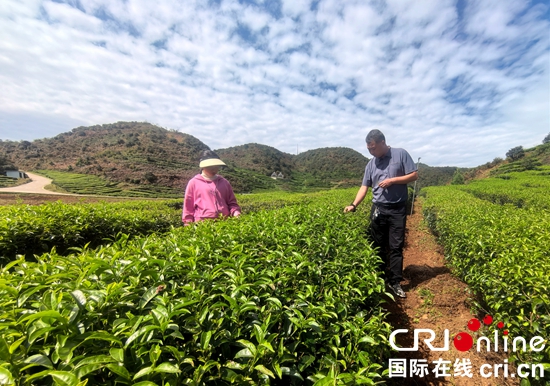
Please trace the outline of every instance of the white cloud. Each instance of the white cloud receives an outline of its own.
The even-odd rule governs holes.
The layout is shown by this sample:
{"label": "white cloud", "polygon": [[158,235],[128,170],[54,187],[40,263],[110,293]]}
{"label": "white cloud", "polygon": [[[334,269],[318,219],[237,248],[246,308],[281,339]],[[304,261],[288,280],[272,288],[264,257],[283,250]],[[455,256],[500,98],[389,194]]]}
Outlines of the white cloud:
{"label": "white cloud", "polygon": [[246,7],[243,12],[239,15],[239,21],[243,23],[253,31],[257,33],[274,22],[274,21],[270,15],[264,12],[260,12],[252,7]]}
{"label": "white cloud", "polygon": [[482,35],[486,38],[491,38],[499,40],[506,40],[518,38],[522,31],[513,25],[515,17],[528,7],[528,2],[524,0],[510,1],[487,0],[482,2],[472,1],[468,3],[469,7],[466,10],[468,21],[465,26],[469,32]]}
{"label": "white cloud", "polygon": [[98,124],[126,120],[144,120],[194,135],[214,149],[252,142],[264,143],[290,153],[327,146],[349,146],[367,155],[363,140],[369,128],[381,128],[392,145],[401,146],[430,165],[476,166],[503,155],[510,147],[540,143],[549,128],[549,24],[543,5],[531,5],[523,1],[466,2],[463,12],[451,1],[389,1],[375,5],[361,1],[320,0],[314,7],[310,1],[283,1],[279,14],[265,7],[273,3],[244,4],[236,0],[207,3],[202,1],[169,2],[85,0],[70,2],[4,0],[0,4],[0,53],[0,105],[9,118],[0,121],[0,138],[15,138],[25,124],[27,133],[35,133],[45,119],[52,134],[70,130],[73,124]]}
{"label": "white cloud", "polygon": [[53,24],[62,24],[63,26],[75,29],[92,32],[96,32],[101,25],[101,21],[96,18],[66,4],[51,2],[44,2],[43,7],[48,16],[48,21]]}
{"label": "white cloud", "polygon": [[296,17],[302,15],[306,13],[310,10],[311,6],[311,0],[283,0],[282,5],[283,13],[292,17]]}

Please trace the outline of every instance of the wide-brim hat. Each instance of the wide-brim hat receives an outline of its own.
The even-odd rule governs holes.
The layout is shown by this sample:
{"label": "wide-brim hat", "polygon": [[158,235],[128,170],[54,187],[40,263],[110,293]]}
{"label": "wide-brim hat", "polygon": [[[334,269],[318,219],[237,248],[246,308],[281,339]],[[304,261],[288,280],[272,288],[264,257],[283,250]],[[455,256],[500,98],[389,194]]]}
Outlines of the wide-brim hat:
{"label": "wide-brim hat", "polygon": [[212,166],[227,166],[222,160],[216,157],[211,156],[209,157],[202,158],[201,157],[199,166],[201,169],[204,168]]}

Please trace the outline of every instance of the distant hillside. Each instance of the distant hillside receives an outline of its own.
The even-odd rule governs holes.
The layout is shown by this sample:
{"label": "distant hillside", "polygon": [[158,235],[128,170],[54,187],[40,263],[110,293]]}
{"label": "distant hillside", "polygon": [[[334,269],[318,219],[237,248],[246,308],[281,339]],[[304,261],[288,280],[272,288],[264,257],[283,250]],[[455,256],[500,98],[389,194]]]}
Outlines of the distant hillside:
{"label": "distant hillside", "polygon": [[[228,166],[220,173],[230,181],[235,191],[240,192],[250,192],[264,190],[292,190],[288,184],[289,180],[288,177],[293,169],[293,156],[266,145],[251,143],[233,147],[214,150]],[[276,180],[269,178],[273,172],[280,172],[288,178],[283,180]]]}
{"label": "distant hillside", "polygon": [[[64,188],[69,191],[81,191],[71,187],[74,181],[81,181],[84,175],[93,175],[101,179],[89,179],[87,189],[102,192],[112,191],[119,195],[127,193],[133,195],[169,194],[174,195],[181,194],[188,180],[199,171],[198,158],[201,151],[210,147],[193,136],[172,130],[167,130],[148,123],[134,122],[118,122],[113,124],[78,127],[69,132],[60,134],[55,137],[31,141],[0,141],[0,155],[23,170],[40,171],[45,174],[49,171],[62,172],[66,174],[55,174],[63,183]],[[340,148],[317,149],[303,153],[297,156],[282,152],[270,146],[253,143],[215,151],[229,166],[221,172],[232,184],[236,192],[248,192],[260,190],[306,190],[318,188],[327,188],[344,184],[352,177],[354,185],[358,184],[367,159],[352,149]],[[273,172],[281,172],[285,178],[275,180],[270,177]],[[100,188],[102,178],[104,187]]]}
{"label": "distant hillside", "polygon": [[364,172],[365,167],[369,160],[360,153],[352,149],[343,147],[328,147],[310,150],[299,154],[295,157],[295,172],[294,177],[303,179],[305,186],[334,187],[360,186]]}
{"label": "distant hillside", "polygon": [[364,172],[365,167],[369,160],[360,153],[352,149],[343,147],[329,147],[311,150],[301,153],[296,156],[296,169],[297,171],[310,173],[314,175],[318,174],[323,175],[344,176],[350,178],[361,178]]}
{"label": "distant hillside", "polygon": [[515,159],[508,158],[502,161],[494,168],[490,172],[491,177],[504,174],[511,172],[519,172],[527,170],[536,170],[543,165],[550,165],[550,143],[546,143],[529,149],[524,149],[523,155]]}
{"label": "distant hillside", "polygon": [[193,136],[175,131],[170,131],[147,123],[131,122],[118,122],[118,123],[75,128],[70,132],[60,134],[53,138],[40,139],[32,142],[24,141],[19,142],[9,141],[0,141],[0,154],[4,154],[20,168],[26,170],[37,170],[44,169],[97,175],[110,181],[122,182],[132,185],[147,185],[156,184],[173,188],[182,191],[187,180],[198,171],[198,154],[209,147]]}
{"label": "distant hillside", "polygon": [[465,176],[468,179],[475,179],[484,178],[490,176],[494,176],[505,175],[510,172],[519,172],[527,170],[536,170],[543,165],[550,165],[550,143],[545,143],[531,148],[523,149],[523,154],[516,159],[504,158],[496,158],[491,162],[479,166],[470,170]]}
{"label": "distant hillside", "polygon": [[292,171],[294,167],[294,156],[290,154],[282,152],[270,146],[255,143],[251,143],[233,147],[215,150],[215,151],[227,164],[237,168],[251,170],[269,176],[274,172],[281,172],[285,175],[289,175]]}
{"label": "distant hillside", "polygon": [[[118,195],[169,196],[181,196],[188,180],[199,171],[198,164],[200,151],[210,148],[198,139],[190,135],[141,122],[119,122],[112,124],[79,127],[51,138],[39,139],[31,142],[0,140],[0,167],[16,166],[24,171],[41,171],[63,180],[62,188],[68,191],[83,192],[111,192]],[[230,181],[236,192],[248,192],[264,190],[281,190],[302,191],[351,186],[359,187],[368,158],[353,149],[341,147],[330,147],[311,150],[295,155],[285,153],[266,145],[251,143],[215,151],[229,166],[220,173]],[[452,167],[440,168],[420,164],[420,186],[449,184],[456,169]],[[284,179],[270,179],[272,172],[282,172]],[[86,186],[81,189],[72,187],[80,181],[85,181]]]}
{"label": "distant hillside", "polygon": [[[457,167],[431,167],[425,164],[419,163],[418,167],[419,177],[417,181],[417,189],[421,189],[422,187],[444,185],[450,184],[457,169]],[[466,173],[469,169],[462,168],[458,168],[459,172]]]}
{"label": "distant hillside", "polygon": [[[274,172],[283,174],[285,178],[271,183],[275,188],[298,191],[320,188],[328,188],[339,186],[359,185],[365,166],[368,161],[363,155],[350,148],[338,147],[317,149],[304,152],[298,155],[293,155],[282,152],[270,146],[253,143],[224,149],[216,150],[220,157],[233,168],[242,172],[246,170],[269,176]],[[228,170],[223,173],[231,174],[232,170]]]}

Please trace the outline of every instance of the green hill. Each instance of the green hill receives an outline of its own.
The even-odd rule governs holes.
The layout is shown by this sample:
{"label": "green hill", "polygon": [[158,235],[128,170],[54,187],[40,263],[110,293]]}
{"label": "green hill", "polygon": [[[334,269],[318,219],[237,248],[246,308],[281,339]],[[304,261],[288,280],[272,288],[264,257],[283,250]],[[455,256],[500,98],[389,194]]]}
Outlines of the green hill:
{"label": "green hill", "polygon": [[[139,196],[181,196],[188,180],[199,171],[198,158],[201,151],[210,147],[193,136],[173,130],[168,130],[145,122],[119,122],[87,127],[79,127],[55,137],[28,141],[0,140],[0,163],[11,168],[15,166],[24,171],[39,171],[54,178],[54,184],[68,192]],[[295,155],[282,152],[270,146],[254,143],[215,150],[229,166],[221,172],[232,184],[236,192],[250,192],[264,190],[283,190],[300,191],[353,186],[359,187],[368,158],[353,149],[342,147],[330,147],[311,150]],[[442,185],[450,183],[456,167],[432,167],[420,164],[419,186]],[[548,144],[542,151],[539,147],[526,151],[525,159],[518,161],[531,168],[530,160],[549,164]],[[283,174],[284,178],[270,178],[274,172]],[[465,168],[462,173],[470,173]]]}
{"label": "green hill", "polygon": [[550,165],[550,143],[546,143],[529,149],[525,149],[523,155],[516,159],[511,159],[509,158],[500,162],[495,168],[490,171],[490,176],[497,176],[506,174],[510,172],[520,172],[530,170],[537,170],[544,165]]}
{"label": "green hill", "polygon": [[295,172],[293,176],[296,180],[302,180],[305,186],[320,187],[339,187],[360,186],[366,164],[368,163],[368,159],[360,153],[352,149],[343,147],[328,147],[311,150],[298,154],[295,159]]}
{"label": "green hill", "polygon": [[270,146],[255,143],[251,143],[233,147],[214,150],[228,166],[220,173],[230,181],[235,191],[242,192],[249,192],[263,190],[290,190],[286,180],[275,180],[270,177],[274,171],[288,177],[291,173],[294,165],[293,155],[282,152]]}
{"label": "green hill", "polygon": [[263,174],[270,177],[273,172],[280,172],[286,175],[290,175],[294,167],[294,155],[282,152],[270,146],[255,143],[251,143],[233,147],[214,150],[228,165],[236,168],[245,169]]}
{"label": "green hill", "polygon": [[364,172],[365,167],[369,160],[360,153],[349,148],[341,147],[328,147],[311,150],[301,153],[296,156],[296,170],[300,172],[310,173],[314,175],[332,176],[336,178],[339,176],[344,176],[348,178],[361,178]]}
{"label": "green hill", "polygon": [[[0,141],[0,155],[23,170],[40,172],[51,177],[60,190],[77,193],[143,196],[174,196],[181,195],[189,179],[198,172],[198,158],[201,151],[210,147],[193,136],[142,122],[116,122],[118,123],[76,128],[69,132],[60,134],[55,137],[28,141]],[[253,143],[215,150],[229,166],[221,172],[232,184],[236,192],[249,192],[261,190],[305,190],[343,186],[351,180],[353,185],[358,185],[367,159],[352,149],[342,148],[331,148],[311,150],[297,156],[282,152],[270,146]],[[271,179],[272,172],[281,173],[285,178]]]}
{"label": "green hill", "polygon": [[513,159],[509,157],[505,159],[501,158],[495,158],[492,162],[488,162],[475,168],[470,169],[465,175],[466,178],[470,180],[484,178],[492,176],[499,176],[502,178],[506,178],[507,174],[511,172],[520,172],[528,170],[538,170],[544,165],[550,165],[550,143],[545,143],[532,148],[524,149],[520,146],[522,151],[516,159]]}
{"label": "green hill", "polygon": [[94,175],[107,181],[123,184],[125,190],[138,187],[158,185],[171,188],[175,191],[182,191],[188,179],[198,171],[198,154],[209,147],[193,136],[175,131],[170,131],[148,123],[130,122],[118,122],[118,123],[75,128],[70,132],[60,134],[55,137],[31,141],[4,141],[0,142],[0,153],[24,170],[49,170]]}
{"label": "green hill", "polygon": [[492,161],[476,167],[472,168],[440,167],[433,167],[423,164],[419,164],[419,174],[418,185],[420,188],[430,186],[447,185],[452,181],[454,173],[457,171],[461,173],[467,183],[473,180],[482,179],[493,176],[499,176],[506,179],[509,172],[520,172],[530,170],[536,171],[540,169],[543,174],[547,172],[541,169],[543,165],[550,165],[550,142],[526,149],[522,149],[524,153],[516,159],[506,158],[496,158]]}
{"label": "green hill", "polygon": [[[418,168],[419,173],[419,177],[417,181],[417,189],[429,186],[437,186],[450,184],[457,167],[431,167],[425,164],[419,163]],[[470,169],[458,168],[459,172],[465,173]]]}
{"label": "green hill", "polygon": [[[297,155],[288,154],[266,145],[252,143],[224,149],[215,150],[230,167],[223,174],[233,177],[232,181],[240,180],[245,190],[268,189],[277,189],[299,191],[348,186],[359,186],[365,166],[368,161],[363,155],[352,149],[343,147],[325,148],[310,150]],[[282,174],[284,178],[270,179],[273,173]]]}

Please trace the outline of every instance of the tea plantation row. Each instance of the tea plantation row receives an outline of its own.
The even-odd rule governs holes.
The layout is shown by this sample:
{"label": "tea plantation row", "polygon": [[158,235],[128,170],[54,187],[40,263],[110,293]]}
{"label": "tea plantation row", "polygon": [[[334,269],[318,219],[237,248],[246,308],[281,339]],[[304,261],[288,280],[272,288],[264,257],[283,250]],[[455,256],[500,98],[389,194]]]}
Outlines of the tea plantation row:
{"label": "tea plantation row", "polygon": [[499,205],[511,204],[519,208],[528,207],[540,209],[550,210],[550,177],[550,166],[542,166],[539,170],[508,173],[495,178],[484,179],[473,181],[467,185],[458,186],[456,187],[472,194],[477,197]]}
{"label": "tea plantation row", "polygon": [[[547,176],[538,176],[524,174],[510,180],[488,179],[470,185],[427,188],[423,190],[426,197],[424,204],[424,214],[431,229],[435,232],[446,251],[446,257],[457,273],[482,299],[482,307],[497,319],[503,321],[511,339],[517,336],[528,338],[539,335],[545,339],[545,350],[540,353],[525,353],[522,359],[545,362],[550,370],[550,280],[550,218],[548,188],[550,184]],[[521,188],[516,187],[521,180]]]}
{"label": "tea plantation row", "polygon": [[15,258],[16,254],[26,255],[28,259],[34,254],[48,252],[54,247],[60,252],[64,252],[73,247],[81,247],[88,243],[94,246],[104,243],[106,238],[113,239],[119,232],[133,235],[146,234],[168,230],[170,227],[181,223],[181,209],[175,209],[174,205],[169,202],[151,202],[142,202],[82,204],[64,204],[60,202],[41,205],[17,205],[0,207],[0,264]]}
{"label": "tea plantation row", "polygon": [[[134,202],[65,204],[59,202],[40,205],[17,205],[0,207],[0,263],[12,260],[18,253],[30,258],[35,254],[48,252],[55,247],[59,253],[65,253],[70,247],[82,247],[87,244],[94,247],[116,238],[119,233],[134,236],[167,231],[173,227],[181,226],[182,200],[150,200]],[[280,208],[286,206],[304,204],[323,194],[291,194],[271,193],[269,194],[253,194],[239,196],[239,203],[245,213],[261,210]]]}
{"label": "tea plantation row", "polygon": [[[376,271],[378,260],[364,235],[368,215],[343,215],[341,204],[349,201],[349,191],[322,194],[310,203],[287,206],[274,211],[262,210],[220,222],[205,222],[188,227],[174,228],[162,234],[133,237],[119,236],[113,243],[93,249],[82,248],[65,257],[55,252],[36,256],[36,263],[18,259],[4,266],[0,274],[0,379],[22,385],[41,384],[78,385],[175,385],[276,384],[285,385],[372,384],[382,379],[384,359],[389,356],[387,339],[390,329],[381,306],[385,284]],[[252,196],[249,203],[259,204]]]}

